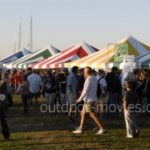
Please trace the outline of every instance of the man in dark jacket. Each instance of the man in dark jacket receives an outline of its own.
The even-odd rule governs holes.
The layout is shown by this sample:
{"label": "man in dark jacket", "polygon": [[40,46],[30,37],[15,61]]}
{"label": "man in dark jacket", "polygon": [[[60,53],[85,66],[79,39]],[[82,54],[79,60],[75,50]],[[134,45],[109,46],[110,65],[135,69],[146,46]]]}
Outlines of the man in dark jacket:
{"label": "man in dark jacket", "polygon": [[114,117],[116,115],[117,111],[117,102],[118,94],[121,94],[121,88],[122,90],[120,79],[119,81],[118,72],[118,68],[116,67],[112,67],[112,71],[106,75],[107,88],[109,96],[108,103],[108,115],[111,115],[109,116]]}

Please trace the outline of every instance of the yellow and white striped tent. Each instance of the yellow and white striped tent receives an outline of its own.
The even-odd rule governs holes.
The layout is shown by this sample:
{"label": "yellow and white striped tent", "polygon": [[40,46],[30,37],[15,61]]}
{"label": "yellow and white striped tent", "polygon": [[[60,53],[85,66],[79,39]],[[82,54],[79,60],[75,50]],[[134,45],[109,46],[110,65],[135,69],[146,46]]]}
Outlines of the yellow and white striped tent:
{"label": "yellow and white striped tent", "polygon": [[130,37],[125,38],[117,43],[110,43],[106,48],[102,49],[99,51],[89,56],[79,59],[79,60],[64,64],[65,67],[69,68],[73,66],[74,66],[82,67],[89,66],[93,68],[103,68],[105,64],[109,63],[112,66],[113,61],[114,63],[115,46],[117,44],[122,44],[120,43],[128,44],[128,55],[134,55],[135,57],[144,55],[149,52],[150,52],[150,47],[144,44],[133,37],[132,36],[128,36]]}

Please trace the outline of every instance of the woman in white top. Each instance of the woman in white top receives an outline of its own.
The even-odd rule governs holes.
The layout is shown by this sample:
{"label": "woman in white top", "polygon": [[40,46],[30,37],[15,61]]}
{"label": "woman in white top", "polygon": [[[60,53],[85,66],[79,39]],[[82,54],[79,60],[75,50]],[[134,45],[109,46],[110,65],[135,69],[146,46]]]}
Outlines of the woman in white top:
{"label": "woman in white top", "polygon": [[93,112],[93,108],[95,111],[95,104],[97,100],[97,81],[96,77],[92,76],[92,69],[90,67],[86,67],[84,70],[84,75],[86,79],[82,93],[80,97],[77,101],[78,104],[82,99],[84,100],[84,104],[81,114],[81,118],[80,127],[76,130],[72,132],[74,133],[78,133],[76,134],[82,133],[83,127],[85,120],[85,114],[88,113],[89,113],[90,117],[92,118],[99,128],[99,130],[97,134],[102,134],[104,133],[104,129],[98,118],[96,116],[94,110]]}

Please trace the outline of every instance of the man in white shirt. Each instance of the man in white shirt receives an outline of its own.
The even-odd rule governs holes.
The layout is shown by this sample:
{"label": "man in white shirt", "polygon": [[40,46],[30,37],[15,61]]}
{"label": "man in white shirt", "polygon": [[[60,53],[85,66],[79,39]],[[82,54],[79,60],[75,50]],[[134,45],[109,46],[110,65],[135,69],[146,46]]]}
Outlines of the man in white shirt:
{"label": "man in white shirt", "polygon": [[84,100],[84,104],[81,114],[81,118],[80,127],[76,130],[72,132],[74,133],[78,133],[76,134],[82,133],[83,127],[85,120],[85,114],[88,113],[89,113],[90,117],[92,118],[99,128],[99,130],[97,134],[102,134],[104,133],[104,129],[98,118],[96,116],[94,111],[95,109],[95,107],[94,107],[96,103],[97,99],[97,81],[96,77],[92,76],[92,69],[90,67],[86,67],[84,70],[84,75],[86,79],[85,84],[84,82],[84,87],[81,95],[77,101],[78,104],[82,99]]}
{"label": "man in white shirt", "polygon": [[32,106],[32,99],[35,98],[35,101],[38,106],[38,99],[40,96],[40,92],[42,84],[42,80],[40,76],[40,74],[39,76],[35,70],[33,70],[32,74],[28,76],[28,79],[27,79],[29,83],[29,90],[31,94],[31,99],[30,103]]}

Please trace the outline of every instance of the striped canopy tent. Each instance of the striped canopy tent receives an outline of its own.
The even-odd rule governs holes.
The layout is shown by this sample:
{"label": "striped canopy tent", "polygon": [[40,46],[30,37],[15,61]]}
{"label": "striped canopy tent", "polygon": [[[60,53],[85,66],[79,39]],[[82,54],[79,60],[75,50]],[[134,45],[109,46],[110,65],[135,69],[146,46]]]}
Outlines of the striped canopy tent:
{"label": "striped canopy tent", "polygon": [[23,58],[22,57],[27,55],[31,53],[32,52],[24,48],[22,49],[21,49],[14,54],[11,55],[0,61],[1,63],[6,64],[13,62],[19,59],[19,58]]}
{"label": "striped canopy tent", "polygon": [[36,63],[47,58],[52,56],[60,52],[58,49],[50,45],[47,46],[39,50],[35,51],[31,54],[30,55],[23,58],[15,62],[14,61],[13,68],[26,68],[30,65],[34,63]]}
{"label": "striped canopy tent", "polygon": [[[76,65],[77,66],[81,67],[90,66],[94,68],[104,68],[106,64],[110,64],[111,68],[113,66],[115,50],[115,46],[117,43],[109,43],[107,47],[91,55],[86,57],[79,60],[64,64],[66,65],[64,66],[69,68]],[[131,36],[128,37],[123,39],[124,40],[119,41],[118,44],[125,43],[123,44],[128,44],[128,54],[130,55],[134,55],[135,57],[140,56],[141,56],[148,53],[149,50],[150,52],[150,47],[142,43],[133,37]]]}
{"label": "striped canopy tent", "polygon": [[147,54],[140,56],[142,57],[137,57],[135,61],[136,61],[137,65],[142,68],[149,69],[150,67],[150,51],[149,53],[145,53]]}
{"label": "striped canopy tent", "polygon": [[72,60],[76,60],[78,59],[89,55],[98,51],[98,49],[84,42],[83,42],[81,43],[80,43],[65,50],[61,51],[61,53],[47,59],[36,64],[31,65],[32,68],[35,69],[41,69],[56,68],[60,68],[64,67],[64,63],[74,61]]}

